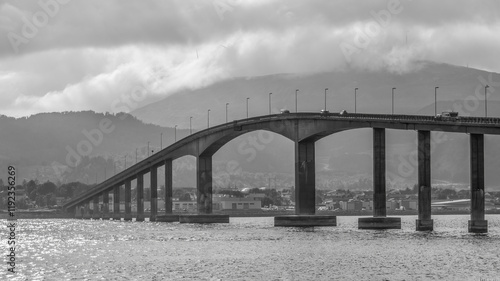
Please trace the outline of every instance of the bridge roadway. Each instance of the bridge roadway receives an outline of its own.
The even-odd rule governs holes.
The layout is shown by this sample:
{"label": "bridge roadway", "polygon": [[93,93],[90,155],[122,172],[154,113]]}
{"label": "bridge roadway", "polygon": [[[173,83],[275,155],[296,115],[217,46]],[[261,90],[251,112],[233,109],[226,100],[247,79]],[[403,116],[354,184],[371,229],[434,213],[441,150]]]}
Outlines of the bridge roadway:
{"label": "bridge roadway", "polygon": [[[373,174],[374,180],[373,217],[359,219],[359,228],[381,229],[400,228],[400,218],[386,217],[385,140],[385,129],[410,130],[417,131],[418,145],[418,219],[416,223],[416,230],[433,230],[433,223],[431,216],[431,192],[430,131],[437,131],[470,134],[470,157],[471,219],[469,223],[469,232],[487,232],[487,222],[484,218],[484,134],[500,134],[500,118],[465,117],[453,118],[437,118],[433,116],[372,114],[304,113],[285,113],[237,120],[200,131],[184,138],[102,182],[87,192],[67,202],[64,207],[67,211],[74,212],[76,217],[90,218],[90,202],[93,202],[93,217],[109,219],[109,192],[113,190],[114,198],[113,219],[120,219],[120,186],[125,185],[125,220],[131,220],[131,181],[135,179],[137,183],[137,208],[136,221],[144,221],[144,175],[149,172],[151,177],[151,210],[150,221],[176,219],[172,214],[172,161],[183,156],[191,155],[197,158],[197,197],[198,215],[216,221],[229,221],[212,215],[212,156],[226,143],[239,136],[252,131],[265,130],[279,134],[295,142],[295,208],[296,216],[292,218],[283,217],[275,218],[275,225],[329,225],[324,222],[330,220],[330,225],[335,225],[335,218],[315,217],[315,142],[323,137],[342,131],[360,128],[373,128]],[[157,193],[157,168],[161,166],[165,166],[165,214],[158,218]],[[101,195],[103,204],[102,213],[97,211]],[[197,222],[195,217],[181,219],[187,222]]]}

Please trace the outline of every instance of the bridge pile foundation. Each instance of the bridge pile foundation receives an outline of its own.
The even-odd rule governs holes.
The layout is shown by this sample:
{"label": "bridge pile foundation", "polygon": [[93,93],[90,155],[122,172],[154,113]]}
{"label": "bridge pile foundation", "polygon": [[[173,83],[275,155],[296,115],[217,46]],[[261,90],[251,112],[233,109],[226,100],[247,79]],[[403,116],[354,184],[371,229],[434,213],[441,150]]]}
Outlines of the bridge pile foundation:
{"label": "bridge pile foundation", "polygon": [[172,203],[173,189],[172,191],[173,185],[172,164],[172,159],[167,159],[164,164],[165,180],[165,213],[166,215],[171,214],[172,214]]}
{"label": "bridge pile foundation", "polygon": [[276,216],[274,219],[274,226],[279,227],[303,227],[324,226],[336,226],[337,224],[336,220],[336,216],[326,215],[291,215],[287,216]]}
{"label": "bridge pile foundation", "polygon": [[150,184],[151,188],[150,197],[151,206],[150,211],[150,221],[156,221],[157,213],[157,201],[158,197],[157,192],[157,168],[158,167],[154,166],[150,169]]}
{"label": "bridge pile foundation", "polygon": [[113,190],[113,220],[116,220],[120,221],[121,220],[120,207],[120,185],[116,185]]}
{"label": "bridge pile foundation", "polygon": [[488,224],[485,218],[485,206],[484,183],[484,135],[480,134],[470,134],[470,172],[471,204],[471,218],[468,223],[468,231],[472,233],[486,233]]}
{"label": "bridge pile foundation", "polygon": [[126,221],[130,221],[132,220],[131,207],[131,180],[129,179],[128,178],[125,182],[125,209],[124,220]]}
{"label": "bridge pile foundation", "polygon": [[137,190],[136,194],[137,204],[136,221],[143,221],[145,220],[144,215],[144,174],[140,173],[137,176],[137,185],[136,190]]}
{"label": "bridge pile foundation", "polygon": [[385,142],[385,129],[381,128],[373,128],[373,175],[374,179],[373,182],[374,186],[373,205],[373,209],[374,217],[364,218],[358,218],[358,229],[401,229],[401,219],[393,217],[386,217],[386,179]]}
{"label": "bridge pile foundation", "polygon": [[84,204],[84,211],[83,218],[86,219],[91,219],[90,208],[89,204],[91,203],[88,201],[87,200]]}
{"label": "bridge pile foundation", "polygon": [[102,219],[104,220],[108,220],[110,219],[109,208],[109,191],[105,191],[103,194],[103,210]]}
{"label": "bridge pile foundation", "polygon": [[92,218],[95,219],[99,219],[100,217],[99,201],[99,197],[97,194],[93,199],[93,211]]}
{"label": "bridge pile foundation", "polygon": [[430,145],[431,137],[430,131],[418,131],[418,202],[418,218],[416,221],[416,231],[433,231],[433,221],[431,218],[431,157],[430,153],[431,149]]}
{"label": "bridge pile foundation", "polygon": [[181,223],[229,223],[229,215],[209,214],[200,214],[196,215],[180,215],[178,216],[180,224]]}

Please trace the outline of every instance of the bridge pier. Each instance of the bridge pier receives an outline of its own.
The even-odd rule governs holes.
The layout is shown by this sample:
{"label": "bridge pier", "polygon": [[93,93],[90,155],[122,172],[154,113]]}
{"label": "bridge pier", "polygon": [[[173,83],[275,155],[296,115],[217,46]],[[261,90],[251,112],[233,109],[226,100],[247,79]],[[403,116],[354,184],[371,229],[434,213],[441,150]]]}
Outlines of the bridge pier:
{"label": "bridge pier", "polygon": [[358,218],[358,229],[401,229],[401,218],[395,217],[386,217],[386,172],[385,149],[385,128],[373,128],[373,182],[374,186],[373,205],[373,217],[365,218]]}
{"label": "bridge pier", "polygon": [[125,181],[125,208],[124,221],[130,221],[132,220],[131,207],[131,181],[132,180],[128,179],[126,180]]}
{"label": "bridge pier", "polygon": [[172,188],[173,184],[172,167],[172,159],[168,159],[164,161],[165,173],[165,194],[164,198],[165,204],[164,203],[165,213],[163,214],[158,214],[155,221],[162,222],[179,222],[179,215],[172,215]]}
{"label": "bridge pier", "polygon": [[150,217],[150,221],[156,221],[157,213],[157,201],[158,197],[157,192],[157,168],[158,167],[154,166],[150,168]]}
{"label": "bridge pier", "polygon": [[416,221],[416,231],[433,231],[433,221],[431,218],[431,171],[430,138],[431,134],[430,131],[418,131],[418,218]]}
{"label": "bridge pier", "polygon": [[93,199],[93,211],[92,218],[97,220],[98,219],[100,218],[99,200],[99,195],[95,195]]}
{"label": "bridge pier", "polygon": [[83,217],[82,205],[77,205],[75,208],[75,215],[74,217],[78,219],[82,219]]}
{"label": "bridge pier", "polygon": [[179,223],[229,223],[229,215],[224,215],[212,214],[212,156],[210,155],[197,156],[197,199],[198,215],[179,215]]}
{"label": "bridge pier", "polygon": [[295,144],[295,215],[281,216],[276,216],[274,219],[274,226],[293,227],[333,226],[336,226],[336,216],[315,216],[315,140],[307,140],[294,143]]}
{"label": "bridge pier", "polygon": [[109,191],[104,191],[103,194],[103,210],[102,219],[104,220],[108,220],[110,219],[109,208]]}
{"label": "bridge pier", "polygon": [[472,233],[487,233],[488,225],[485,219],[485,208],[484,185],[484,134],[470,134],[470,172],[471,204],[471,220],[468,221],[468,231]]}
{"label": "bridge pier", "polygon": [[85,201],[84,206],[84,213],[83,218],[85,219],[89,219],[91,218],[90,209],[90,205],[89,207],[90,201]]}
{"label": "bridge pier", "polygon": [[144,175],[142,172],[137,175],[136,195],[137,203],[136,221],[143,221],[145,220],[144,215]]}
{"label": "bridge pier", "polygon": [[119,221],[121,220],[120,209],[120,185],[116,185],[113,190],[113,220],[117,220]]}
{"label": "bridge pier", "polygon": [[172,163],[172,159],[167,159],[164,164],[165,170],[165,215],[172,214],[172,206],[173,186]]}

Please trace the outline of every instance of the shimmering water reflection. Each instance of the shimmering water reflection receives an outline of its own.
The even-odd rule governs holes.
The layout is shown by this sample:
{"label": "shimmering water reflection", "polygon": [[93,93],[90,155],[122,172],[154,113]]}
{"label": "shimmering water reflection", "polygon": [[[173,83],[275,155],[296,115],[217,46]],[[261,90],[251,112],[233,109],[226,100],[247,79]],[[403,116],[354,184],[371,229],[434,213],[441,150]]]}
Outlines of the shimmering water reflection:
{"label": "shimmering water reflection", "polygon": [[[500,215],[488,215],[489,231],[488,235],[475,235],[467,233],[468,216],[433,216],[436,232],[415,232],[415,216],[402,216],[402,230],[374,231],[357,229],[357,217],[338,217],[338,227],[306,228],[274,228],[272,218],[232,218],[228,224],[199,225],[174,223],[126,222],[74,220],[18,220],[16,276],[7,275],[5,267],[0,276],[2,280],[117,280],[429,280],[475,280],[500,278]],[[7,246],[5,242],[3,247],[7,252]]]}

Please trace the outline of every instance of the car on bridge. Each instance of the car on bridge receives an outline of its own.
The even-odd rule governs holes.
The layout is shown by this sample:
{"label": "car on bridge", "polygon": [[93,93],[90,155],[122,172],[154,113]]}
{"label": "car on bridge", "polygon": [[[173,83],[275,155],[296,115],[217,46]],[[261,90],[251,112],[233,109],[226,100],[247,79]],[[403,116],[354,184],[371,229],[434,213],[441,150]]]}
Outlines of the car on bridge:
{"label": "car on bridge", "polygon": [[291,112],[289,110],[285,109],[281,109],[280,112],[282,114],[288,114]]}
{"label": "car on bridge", "polygon": [[450,120],[455,121],[460,119],[461,118],[457,115],[459,114],[458,112],[450,111],[445,111],[441,113],[443,114],[437,114],[435,117],[435,119],[440,120]]}
{"label": "car on bridge", "polygon": [[320,113],[325,115],[330,113],[329,112],[329,111],[324,109],[320,111]]}

